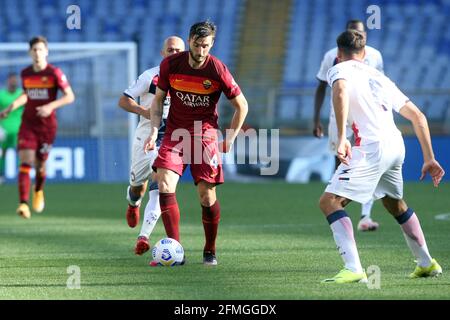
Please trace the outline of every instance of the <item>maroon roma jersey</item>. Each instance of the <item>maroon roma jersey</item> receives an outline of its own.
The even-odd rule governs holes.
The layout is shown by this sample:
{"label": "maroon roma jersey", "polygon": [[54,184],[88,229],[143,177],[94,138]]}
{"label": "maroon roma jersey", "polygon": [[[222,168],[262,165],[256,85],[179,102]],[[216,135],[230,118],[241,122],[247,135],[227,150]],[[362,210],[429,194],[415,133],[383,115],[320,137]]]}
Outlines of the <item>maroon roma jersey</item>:
{"label": "maroon roma jersey", "polygon": [[167,121],[167,125],[166,134],[178,128],[183,128],[189,130],[192,134],[194,127],[194,121],[201,121],[203,131],[212,128],[218,128],[218,120],[217,105],[222,91],[228,99],[233,99],[241,93],[239,86],[237,85],[225,64],[212,55],[208,55],[203,65],[200,69],[194,69],[189,64],[189,52],[185,51],[168,57],[161,61],[158,87],[165,92],[169,92],[171,99],[171,105]]}
{"label": "maroon roma jersey", "polygon": [[33,71],[33,67],[30,66],[22,70],[21,74],[22,84],[24,91],[27,95],[27,100],[22,117],[22,122],[27,126],[33,127],[34,130],[43,131],[50,129],[55,129],[57,125],[56,114],[54,110],[50,116],[43,118],[36,115],[36,108],[49,103],[57,99],[57,93],[58,89],[63,90],[70,86],[64,73],[58,68],[48,63],[47,66],[44,70],[37,72]]}

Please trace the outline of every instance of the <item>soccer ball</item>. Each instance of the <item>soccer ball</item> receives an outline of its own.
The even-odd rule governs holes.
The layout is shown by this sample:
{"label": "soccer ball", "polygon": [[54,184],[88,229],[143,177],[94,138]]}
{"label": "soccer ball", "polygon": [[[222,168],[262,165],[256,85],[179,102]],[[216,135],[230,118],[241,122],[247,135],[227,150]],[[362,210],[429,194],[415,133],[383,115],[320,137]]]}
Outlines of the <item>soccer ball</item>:
{"label": "soccer ball", "polygon": [[174,239],[170,238],[163,238],[156,243],[152,250],[152,256],[153,260],[164,266],[170,266],[179,265],[183,261],[184,255],[184,250],[182,246],[179,242]]}

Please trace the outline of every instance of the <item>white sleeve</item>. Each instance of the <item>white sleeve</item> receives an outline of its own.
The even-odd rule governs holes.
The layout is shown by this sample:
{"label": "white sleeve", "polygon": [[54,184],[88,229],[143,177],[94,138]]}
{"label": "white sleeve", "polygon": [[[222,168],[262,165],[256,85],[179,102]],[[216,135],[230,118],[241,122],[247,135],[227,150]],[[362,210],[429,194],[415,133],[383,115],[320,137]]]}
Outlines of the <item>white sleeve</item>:
{"label": "white sleeve", "polygon": [[399,112],[402,107],[410,100],[395,84],[396,83],[391,82],[391,93],[392,109],[396,111],[397,112]]}
{"label": "white sleeve", "polygon": [[327,73],[328,71],[333,65],[334,58],[330,58],[330,55],[328,51],[324,56],[322,60],[320,68],[316,76],[320,81],[322,81],[326,82],[327,80]]}
{"label": "white sleeve", "polygon": [[144,94],[149,92],[150,82],[152,80],[149,80],[146,71],[139,76],[137,80],[136,80],[124,91],[124,95],[126,95],[134,99],[135,101],[140,96]]}
{"label": "white sleeve", "polygon": [[378,50],[378,60],[376,69],[380,71],[380,72],[384,74],[384,70],[383,59],[381,54]]}
{"label": "white sleeve", "polygon": [[327,81],[330,87],[332,87],[333,83],[337,80],[342,79],[347,80],[348,78],[345,71],[338,65],[336,65],[334,66],[328,70],[327,75]]}

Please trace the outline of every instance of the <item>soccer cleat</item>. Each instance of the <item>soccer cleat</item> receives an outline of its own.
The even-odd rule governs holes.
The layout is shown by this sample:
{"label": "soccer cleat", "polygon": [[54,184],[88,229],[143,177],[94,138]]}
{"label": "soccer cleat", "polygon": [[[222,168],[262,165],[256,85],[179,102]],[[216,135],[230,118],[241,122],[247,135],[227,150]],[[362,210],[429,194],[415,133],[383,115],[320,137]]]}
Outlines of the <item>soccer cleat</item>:
{"label": "soccer cleat", "polygon": [[374,231],[378,229],[379,225],[378,223],[374,221],[370,218],[362,218],[359,222],[357,227],[358,231]]}
{"label": "soccer cleat", "polygon": [[133,206],[129,204],[127,209],[126,216],[127,222],[129,226],[129,227],[134,228],[138,224],[140,217],[139,206]]}
{"label": "soccer cleat", "polygon": [[136,243],[135,248],[134,250],[136,255],[141,255],[148,251],[150,248],[149,242],[147,238],[144,236],[139,236]]}
{"label": "soccer cleat", "polygon": [[33,191],[32,207],[34,212],[40,213],[44,210],[45,204],[44,198],[44,194],[43,190],[38,190],[40,191]]}
{"label": "soccer cleat", "polygon": [[20,203],[16,211],[18,215],[26,219],[30,219],[31,215],[30,209],[27,203]]}
{"label": "soccer cleat", "polygon": [[323,280],[322,283],[336,283],[340,284],[347,283],[366,283],[368,282],[366,273],[365,272],[359,273],[354,272],[348,269],[342,269],[336,276]]}
{"label": "soccer cleat", "polygon": [[215,266],[218,264],[217,259],[214,253],[210,251],[206,251],[204,252],[203,253],[203,264],[209,266]]}
{"label": "soccer cleat", "polygon": [[415,270],[409,275],[409,278],[415,279],[413,278],[430,277],[436,277],[442,274],[442,269],[435,259],[431,259],[431,265],[428,267],[424,267],[416,266]]}

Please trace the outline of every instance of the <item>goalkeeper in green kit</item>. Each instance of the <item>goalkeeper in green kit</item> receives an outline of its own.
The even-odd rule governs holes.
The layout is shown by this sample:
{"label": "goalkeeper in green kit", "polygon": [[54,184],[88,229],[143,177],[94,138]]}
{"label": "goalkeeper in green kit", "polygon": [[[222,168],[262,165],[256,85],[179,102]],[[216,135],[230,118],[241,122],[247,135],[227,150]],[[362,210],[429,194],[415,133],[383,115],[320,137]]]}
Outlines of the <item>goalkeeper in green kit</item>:
{"label": "goalkeeper in green kit", "polygon": [[[0,147],[1,145],[0,154],[0,185],[5,179],[5,158],[7,149],[12,148],[16,150],[18,138],[18,132],[20,127],[23,110],[23,106],[22,106],[10,113],[10,115],[5,119],[0,119]],[[18,85],[18,76],[14,73],[10,73],[7,78],[7,88],[0,90],[0,112],[7,108],[15,100],[22,94],[22,90]]]}

